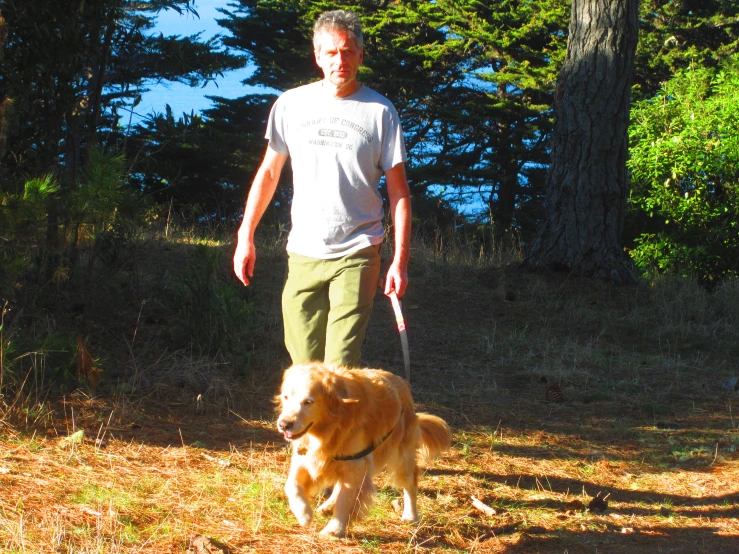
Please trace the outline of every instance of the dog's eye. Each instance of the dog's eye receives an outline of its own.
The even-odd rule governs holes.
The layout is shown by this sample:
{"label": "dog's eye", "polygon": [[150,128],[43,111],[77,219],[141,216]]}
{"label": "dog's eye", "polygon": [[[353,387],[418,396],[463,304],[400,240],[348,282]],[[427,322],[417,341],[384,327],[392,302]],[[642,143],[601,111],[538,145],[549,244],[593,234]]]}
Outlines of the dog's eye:
{"label": "dog's eye", "polygon": [[311,399],[305,399],[303,402],[304,405],[309,405],[313,404],[313,400]]}

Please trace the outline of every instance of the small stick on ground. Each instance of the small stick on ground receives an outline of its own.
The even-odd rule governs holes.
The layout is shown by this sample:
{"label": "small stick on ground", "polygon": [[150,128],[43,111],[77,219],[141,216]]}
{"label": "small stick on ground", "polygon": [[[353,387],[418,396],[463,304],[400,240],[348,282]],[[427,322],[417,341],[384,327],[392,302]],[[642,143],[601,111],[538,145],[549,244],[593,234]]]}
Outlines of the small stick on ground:
{"label": "small stick on ground", "polygon": [[493,516],[497,514],[496,510],[490,506],[487,505],[478,499],[474,495],[471,496],[472,504],[475,508],[483,513],[488,516]]}

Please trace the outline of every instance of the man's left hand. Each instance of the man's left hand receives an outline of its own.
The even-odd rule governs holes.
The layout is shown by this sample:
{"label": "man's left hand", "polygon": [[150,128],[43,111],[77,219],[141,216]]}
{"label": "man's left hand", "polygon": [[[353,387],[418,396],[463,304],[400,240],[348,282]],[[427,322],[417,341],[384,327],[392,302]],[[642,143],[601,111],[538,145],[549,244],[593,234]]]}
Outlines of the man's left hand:
{"label": "man's left hand", "polygon": [[398,264],[394,263],[389,267],[385,283],[384,294],[388,296],[393,290],[400,299],[405,293],[408,283],[408,277],[407,268],[401,268]]}

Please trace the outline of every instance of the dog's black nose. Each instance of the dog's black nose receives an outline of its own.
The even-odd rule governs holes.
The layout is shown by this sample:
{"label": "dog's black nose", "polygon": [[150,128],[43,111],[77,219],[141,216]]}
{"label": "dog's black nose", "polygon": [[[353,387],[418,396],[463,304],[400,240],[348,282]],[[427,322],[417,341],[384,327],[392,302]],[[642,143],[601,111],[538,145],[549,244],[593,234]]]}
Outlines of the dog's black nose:
{"label": "dog's black nose", "polygon": [[278,430],[281,432],[285,432],[290,430],[293,426],[293,422],[283,420],[279,420],[277,424]]}

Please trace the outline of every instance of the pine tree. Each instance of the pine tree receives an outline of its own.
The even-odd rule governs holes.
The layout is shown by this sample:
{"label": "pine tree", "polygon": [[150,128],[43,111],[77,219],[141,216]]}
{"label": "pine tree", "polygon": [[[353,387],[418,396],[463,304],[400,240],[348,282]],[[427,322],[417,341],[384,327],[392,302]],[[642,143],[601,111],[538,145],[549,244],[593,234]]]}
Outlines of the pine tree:
{"label": "pine tree", "polygon": [[640,5],[640,39],[637,47],[635,81],[639,97],[647,97],[657,93],[662,83],[667,81],[678,71],[691,65],[695,67],[716,67],[720,62],[739,50],[739,3],[735,0],[641,0]]}
{"label": "pine tree", "polygon": [[96,145],[100,131],[116,131],[119,111],[127,109],[148,84],[158,80],[183,81],[193,85],[201,84],[221,74],[224,70],[241,66],[242,60],[223,51],[217,41],[201,42],[198,37],[176,37],[152,36],[153,18],[160,10],[169,9],[196,14],[193,0],[104,0],[90,1],[68,0],[5,0],[0,6],[1,23],[0,90],[0,127],[4,136],[1,164],[7,176],[57,172],[63,167],[61,183],[73,182],[80,173],[86,148]]}
{"label": "pine tree", "polygon": [[341,7],[359,12],[365,28],[365,60],[359,79],[392,100],[401,115],[409,154],[409,179],[413,191],[421,195],[435,186],[457,191],[462,202],[483,202],[503,230],[526,216],[521,209],[541,199],[546,140],[551,130],[550,100],[566,36],[567,8],[554,0],[543,2],[508,0],[489,5],[469,0],[440,0],[434,3],[410,1],[388,2],[302,2],[298,0],[243,0],[221,23],[235,36],[225,43],[246,52],[258,67],[247,83],[283,90],[321,78],[313,60],[311,37],[313,22],[322,11]]}
{"label": "pine tree", "polygon": [[135,160],[131,177],[132,185],[168,210],[172,208],[185,216],[215,224],[229,223],[243,207],[244,199],[243,187],[250,182],[258,166],[265,147],[263,136],[269,110],[275,99],[274,95],[251,95],[245,98],[231,99],[208,97],[215,102],[213,107],[204,111],[202,115],[188,113],[176,118],[169,108],[164,114],[155,114],[144,124],[138,125],[131,134],[127,146],[131,158]]}
{"label": "pine tree", "polygon": [[498,230],[505,230],[512,226],[531,228],[540,217],[544,170],[548,158],[547,143],[551,133],[551,103],[558,69],[564,56],[567,33],[568,7],[557,1],[509,0],[488,4],[472,0],[458,1],[441,4],[449,18],[449,41],[459,40],[464,46],[460,63],[466,74],[454,89],[456,118],[465,124],[454,135],[459,137],[456,150],[468,154],[469,161],[457,175],[457,180],[481,195]]}

